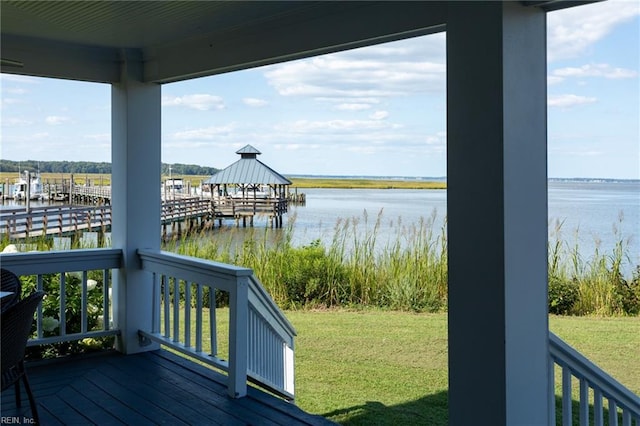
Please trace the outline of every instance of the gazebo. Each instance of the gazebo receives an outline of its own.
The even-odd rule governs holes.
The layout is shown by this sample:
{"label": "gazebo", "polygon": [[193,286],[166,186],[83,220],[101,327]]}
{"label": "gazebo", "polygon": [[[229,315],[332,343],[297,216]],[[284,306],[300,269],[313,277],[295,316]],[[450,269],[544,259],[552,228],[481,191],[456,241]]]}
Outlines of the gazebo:
{"label": "gazebo", "polygon": [[282,216],[287,212],[288,196],[288,187],[292,182],[256,158],[262,153],[251,145],[247,145],[235,152],[242,158],[209,178],[202,183],[209,186],[215,218],[220,222],[225,218],[234,218],[238,225],[241,218],[245,227],[247,218],[251,219],[249,224],[253,225],[254,216],[260,214],[268,215],[272,224],[278,227],[282,227]]}

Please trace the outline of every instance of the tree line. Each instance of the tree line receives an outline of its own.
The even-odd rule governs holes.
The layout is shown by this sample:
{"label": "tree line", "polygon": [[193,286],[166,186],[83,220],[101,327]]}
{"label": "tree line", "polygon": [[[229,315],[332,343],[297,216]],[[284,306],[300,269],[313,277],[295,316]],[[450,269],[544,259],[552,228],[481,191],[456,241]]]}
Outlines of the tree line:
{"label": "tree line", "polygon": [[[19,172],[23,170],[38,171],[42,173],[63,173],[86,174],[111,174],[111,163],[105,162],[69,161],[38,161],[34,160],[18,161],[4,160],[0,159],[0,171],[5,172]],[[219,170],[213,167],[209,167],[190,164],[178,164],[180,163],[169,164],[163,163],[161,169],[163,174],[169,175],[169,169],[173,175],[195,175],[202,176],[214,174]]]}

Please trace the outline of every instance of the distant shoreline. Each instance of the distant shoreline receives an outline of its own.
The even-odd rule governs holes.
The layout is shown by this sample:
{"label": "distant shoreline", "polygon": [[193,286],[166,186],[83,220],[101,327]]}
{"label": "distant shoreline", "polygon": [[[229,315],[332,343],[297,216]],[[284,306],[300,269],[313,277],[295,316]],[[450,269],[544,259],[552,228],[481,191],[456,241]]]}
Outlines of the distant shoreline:
{"label": "distant shoreline", "polygon": [[[292,183],[292,188],[372,189],[447,189],[447,182],[445,176],[423,177],[383,176],[348,176],[326,175],[285,175]],[[559,183],[615,183],[640,184],[640,179],[592,178],[552,178],[548,178],[548,182]],[[92,185],[110,185],[110,174],[77,173],[73,175],[76,184],[86,184],[88,180]],[[208,179],[211,176],[176,174],[172,177],[184,179],[185,183],[189,181],[192,187],[199,186],[201,181]],[[71,173],[41,173],[44,182],[52,182],[71,178]],[[13,184],[18,177],[18,172],[0,172],[0,184]],[[169,177],[164,173],[161,178],[163,181]]]}
{"label": "distant shoreline", "polygon": [[446,181],[427,181],[391,179],[371,179],[349,178],[292,178],[291,179],[293,188],[322,188],[345,189],[447,189]]}

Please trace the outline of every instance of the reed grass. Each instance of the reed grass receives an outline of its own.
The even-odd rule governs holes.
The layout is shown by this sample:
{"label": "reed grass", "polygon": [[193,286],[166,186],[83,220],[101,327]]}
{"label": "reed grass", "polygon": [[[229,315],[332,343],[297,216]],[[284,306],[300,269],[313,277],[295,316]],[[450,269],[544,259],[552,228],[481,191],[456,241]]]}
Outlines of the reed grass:
{"label": "reed grass", "polygon": [[573,243],[563,240],[562,231],[563,222],[555,221],[549,244],[549,284],[550,312],[558,314],[589,315],[607,316],[628,314],[633,315],[640,313],[640,265],[636,265],[630,280],[623,276],[623,266],[631,263],[628,249],[630,241],[629,237],[624,237],[619,233],[623,219],[622,213],[617,224],[613,224],[613,233],[616,238],[616,243],[609,253],[601,252],[600,241],[596,240],[595,250],[591,256],[585,259],[581,254],[578,231],[575,232]]}
{"label": "reed grass", "polygon": [[[299,247],[292,245],[296,217],[290,218],[285,231],[268,228],[243,230],[235,228],[207,231],[206,236],[179,240],[166,248],[186,255],[205,258],[252,268],[277,303],[285,309],[332,307],[368,306],[394,310],[422,312],[439,312],[447,309],[447,243],[446,222],[439,228],[435,227],[437,212],[415,223],[403,224],[400,217],[395,223],[386,223],[382,210],[373,218],[365,211],[361,217],[337,218],[329,244],[316,240]],[[623,266],[629,263],[628,240],[621,237],[611,253],[605,253],[597,248],[591,257],[584,259],[577,241],[570,243],[563,239],[560,231],[563,223],[556,223],[556,228],[549,243],[549,309],[551,313],[575,315],[637,315],[640,311],[640,278],[637,272],[628,280],[622,274]],[[385,242],[380,236],[383,225],[392,227],[394,237]]]}
{"label": "reed grass", "polygon": [[389,241],[380,241],[380,229],[383,224],[383,214],[381,210],[373,220],[365,211],[362,216],[336,220],[332,241],[327,247],[319,239],[301,247],[292,246],[295,218],[289,221],[283,233],[266,228],[260,232],[251,229],[241,242],[233,229],[208,233],[208,238],[185,238],[169,244],[166,248],[186,255],[241,265],[252,269],[280,306],[293,309],[314,307],[355,306],[375,306],[389,309],[436,312],[446,308],[446,279],[447,275],[446,250],[446,225],[436,232],[433,225],[437,217],[435,211],[429,219],[406,225],[401,222],[384,226],[394,226],[395,238]]}
{"label": "reed grass", "polygon": [[[415,223],[404,224],[400,217],[395,221],[386,221],[382,210],[373,218],[365,211],[361,217],[337,218],[329,244],[316,239],[303,246],[294,246],[292,242],[295,226],[295,217],[290,218],[285,229],[260,228],[240,229],[231,227],[204,231],[199,235],[184,236],[164,243],[164,249],[187,255],[251,268],[280,306],[286,309],[330,307],[368,306],[402,311],[435,312],[447,310],[447,279],[448,273],[446,220],[439,228],[435,226],[437,216],[436,211]],[[581,253],[577,234],[569,242],[562,234],[562,222],[555,222],[549,241],[549,312],[553,314],[613,316],[622,315],[638,315],[640,311],[640,265],[636,265],[631,278],[622,275],[630,264],[629,239],[618,234],[623,217],[613,228],[618,241],[610,252],[603,252],[597,242],[594,254],[585,258]],[[36,238],[20,243],[26,250],[51,250],[51,239]],[[383,234],[394,236],[385,241],[380,237],[382,226],[392,227],[391,231]],[[89,248],[75,238],[71,248]],[[1,250],[11,242],[6,237],[0,243]]]}

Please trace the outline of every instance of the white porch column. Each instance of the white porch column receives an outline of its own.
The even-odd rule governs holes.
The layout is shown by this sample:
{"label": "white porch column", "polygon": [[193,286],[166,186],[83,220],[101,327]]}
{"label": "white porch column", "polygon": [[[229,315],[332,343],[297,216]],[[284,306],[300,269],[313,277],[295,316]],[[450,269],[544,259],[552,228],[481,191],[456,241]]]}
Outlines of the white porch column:
{"label": "white porch column", "polygon": [[546,17],[542,10],[515,2],[450,2],[447,29],[448,200],[449,312],[449,410],[451,425],[547,425],[549,405],[547,283],[546,62]]}
{"label": "white porch column", "polygon": [[160,217],[161,196],[160,191],[161,161],[161,89],[159,84],[142,83],[143,65],[137,53],[128,51],[124,53],[120,83],[112,84],[112,203],[113,209],[112,242],[114,248],[121,248],[124,253],[124,266],[114,278],[113,302],[114,306],[114,320],[123,333],[118,349],[126,353],[133,353],[156,348],[156,344],[140,347],[137,334],[139,329],[151,330],[152,275],[142,271],[136,252],[138,248],[160,249]]}

